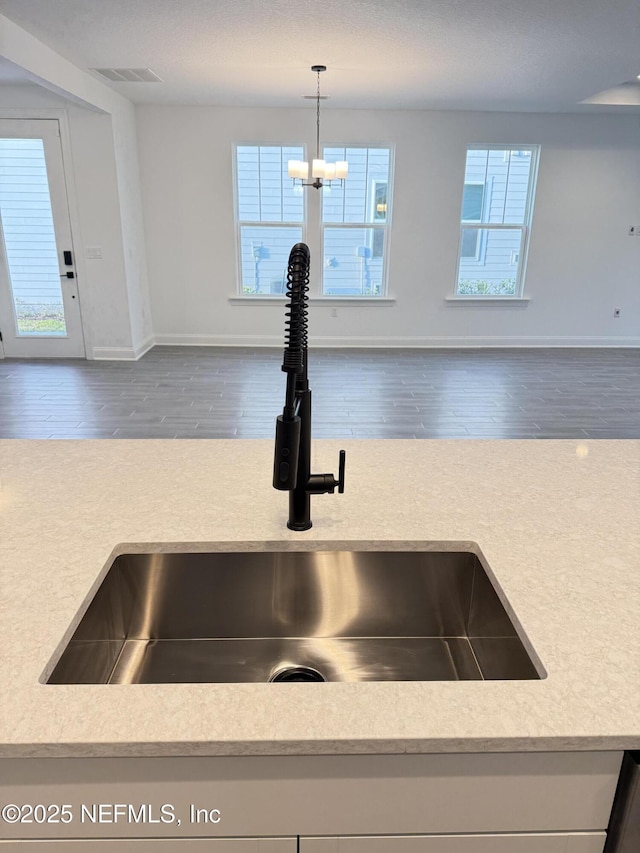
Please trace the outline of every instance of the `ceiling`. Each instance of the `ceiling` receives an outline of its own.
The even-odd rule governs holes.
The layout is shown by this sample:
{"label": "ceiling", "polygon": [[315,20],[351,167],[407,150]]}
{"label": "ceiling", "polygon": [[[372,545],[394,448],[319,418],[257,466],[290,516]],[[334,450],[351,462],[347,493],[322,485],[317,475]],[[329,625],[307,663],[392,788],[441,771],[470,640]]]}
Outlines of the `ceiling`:
{"label": "ceiling", "polygon": [[580,106],[580,102],[624,84],[635,85],[640,69],[640,0],[403,0],[215,0],[0,0],[0,12],[80,67],[149,67],[165,81],[161,83],[105,83],[137,103],[206,104],[249,106],[308,106],[301,96],[315,92],[315,77],[308,68],[317,62],[329,66],[321,85],[333,108],[462,109],[540,111],[601,110],[602,105]]}

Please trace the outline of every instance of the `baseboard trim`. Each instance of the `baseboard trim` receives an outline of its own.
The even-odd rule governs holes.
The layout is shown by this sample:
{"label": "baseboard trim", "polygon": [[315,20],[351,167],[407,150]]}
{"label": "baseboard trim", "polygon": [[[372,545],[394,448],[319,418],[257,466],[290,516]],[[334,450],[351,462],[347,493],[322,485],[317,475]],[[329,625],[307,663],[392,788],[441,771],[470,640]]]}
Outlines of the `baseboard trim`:
{"label": "baseboard trim", "polygon": [[137,360],[152,348],[156,342],[154,336],[151,335],[134,347],[92,347],[93,360]]}
{"label": "baseboard trim", "polygon": [[134,348],[135,358],[136,360],[143,356],[147,352],[155,345],[155,339],[153,335],[150,335],[140,343]]}
{"label": "baseboard trim", "polygon": [[130,347],[93,347],[93,360],[136,360],[135,350]]}
{"label": "baseboard trim", "polygon": [[[320,336],[310,335],[309,344],[314,347],[341,348],[530,348],[538,347],[543,348],[640,348],[640,337],[504,337],[408,337],[398,336],[376,337],[356,337]],[[155,335],[155,345],[239,347],[284,347],[284,337],[269,335],[217,335],[195,334],[160,334]]]}

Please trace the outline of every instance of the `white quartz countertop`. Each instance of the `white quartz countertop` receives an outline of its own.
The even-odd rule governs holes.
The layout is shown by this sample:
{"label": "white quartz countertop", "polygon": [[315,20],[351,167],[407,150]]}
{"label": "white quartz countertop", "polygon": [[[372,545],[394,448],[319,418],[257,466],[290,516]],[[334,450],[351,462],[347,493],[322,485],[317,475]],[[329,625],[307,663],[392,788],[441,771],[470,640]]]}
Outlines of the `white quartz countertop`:
{"label": "white quartz countertop", "polygon": [[[299,534],[286,529],[287,495],[271,488],[272,441],[32,441],[0,441],[0,756],[181,755],[226,755],[640,749],[640,441],[314,441],[312,471],[336,471],[339,447],[347,448],[346,494],[312,497],[313,529]],[[396,548],[404,543],[473,542],[480,548],[548,674],[543,680],[294,684],[51,685],[43,684],[110,556],[124,544],[205,550],[209,544],[237,549],[328,548],[371,542]]]}

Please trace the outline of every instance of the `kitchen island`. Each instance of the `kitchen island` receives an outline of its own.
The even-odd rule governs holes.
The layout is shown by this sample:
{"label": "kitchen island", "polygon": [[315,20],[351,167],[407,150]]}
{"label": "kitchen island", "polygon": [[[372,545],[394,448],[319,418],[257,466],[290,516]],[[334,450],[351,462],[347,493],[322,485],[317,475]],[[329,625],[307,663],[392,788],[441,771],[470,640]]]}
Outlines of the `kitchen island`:
{"label": "kitchen island", "polygon": [[[286,529],[287,496],[271,487],[273,444],[268,441],[4,441],[0,443],[0,782],[20,759],[168,758],[289,756],[360,757],[375,761],[427,755],[434,760],[474,760],[484,753],[506,761],[528,753],[565,753],[568,763],[584,752],[606,757],[604,774],[616,773],[621,751],[640,747],[640,651],[637,624],[640,607],[640,441],[316,441],[313,446],[313,470],[333,471],[339,447],[347,448],[346,494],[312,498],[313,528],[300,534]],[[49,685],[45,682],[114,555],[132,550],[218,550],[415,549],[451,542],[478,546],[547,674],[541,680],[507,681],[251,684]]]}

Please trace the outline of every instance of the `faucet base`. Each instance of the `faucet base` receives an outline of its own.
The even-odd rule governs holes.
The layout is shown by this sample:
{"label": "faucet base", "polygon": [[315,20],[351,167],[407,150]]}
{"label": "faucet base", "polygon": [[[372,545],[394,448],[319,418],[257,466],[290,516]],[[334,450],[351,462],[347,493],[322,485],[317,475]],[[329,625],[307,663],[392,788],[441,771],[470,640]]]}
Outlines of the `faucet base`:
{"label": "faucet base", "polygon": [[310,519],[308,522],[302,521],[304,522],[295,522],[287,521],[287,527],[292,530],[297,531],[304,531],[310,529],[312,526],[312,522]]}

